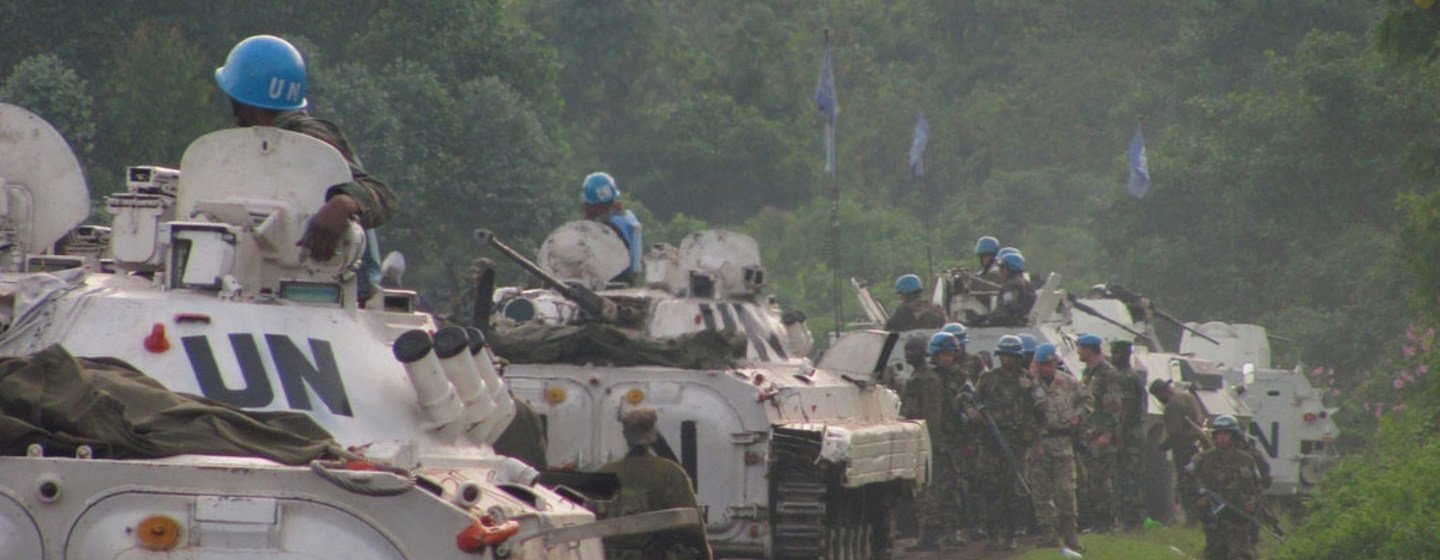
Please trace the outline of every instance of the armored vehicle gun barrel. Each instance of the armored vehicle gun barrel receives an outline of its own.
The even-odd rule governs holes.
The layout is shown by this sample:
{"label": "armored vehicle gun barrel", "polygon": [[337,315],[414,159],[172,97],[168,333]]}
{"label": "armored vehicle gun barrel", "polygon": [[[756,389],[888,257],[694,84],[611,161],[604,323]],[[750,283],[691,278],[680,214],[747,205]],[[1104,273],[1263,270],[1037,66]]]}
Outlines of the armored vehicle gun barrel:
{"label": "armored vehicle gun barrel", "polygon": [[1139,332],[1114,319],[1103,314],[1086,304],[1081,302],[1072,294],[1065,295],[1073,308],[1109,323],[1137,337],[1155,343],[1148,335]]}
{"label": "armored vehicle gun barrel", "polygon": [[557,278],[538,264],[529,259],[507,244],[499,240],[492,230],[476,229],[473,235],[477,243],[490,246],[539,280],[547,287],[574,303],[595,319],[612,322],[616,319],[618,312],[615,305],[586,287],[576,283],[566,283]]}
{"label": "armored vehicle gun barrel", "polygon": [[1128,303],[1143,304],[1149,311],[1184,330],[1196,335],[1215,344],[1220,344],[1216,340],[1189,326],[1171,314],[1155,306],[1141,295],[1130,291],[1119,285],[1108,285],[1107,290],[1117,298]]}

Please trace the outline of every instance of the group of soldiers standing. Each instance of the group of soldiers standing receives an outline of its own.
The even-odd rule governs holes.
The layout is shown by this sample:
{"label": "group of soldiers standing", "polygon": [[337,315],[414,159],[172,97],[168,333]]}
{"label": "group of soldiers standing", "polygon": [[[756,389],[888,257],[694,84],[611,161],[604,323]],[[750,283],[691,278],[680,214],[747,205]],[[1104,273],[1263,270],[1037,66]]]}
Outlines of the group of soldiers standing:
{"label": "group of soldiers standing", "polygon": [[1033,337],[1016,335],[1001,336],[995,352],[1000,364],[987,370],[978,356],[968,353],[966,327],[952,322],[928,338],[906,343],[907,358],[915,370],[903,388],[902,415],[926,421],[932,440],[932,484],[920,498],[918,549],[933,549],[984,534],[991,549],[1014,549],[1017,532],[1031,526],[1039,530],[1045,546],[1063,546],[1079,551],[1077,515],[1083,510],[1089,530],[1110,531],[1120,525],[1135,527],[1143,520],[1138,489],[1128,488],[1139,478],[1143,409],[1142,381],[1127,367],[1117,368],[1104,358],[1099,337],[1088,335],[1077,340],[1086,366],[1083,383],[1061,366],[1054,344],[1035,344]]}
{"label": "group of soldiers standing", "polygon": [[[1038,344],[1027,332],[1001,336],[994,353],[999,363],[988,370],[980,357],[967,351],[967,327],[958,323],[945,323],[945,309],[921,296],[924,286],[917,276],[905,275],[895,283],[902,302],[885,327],[892,331],[939,330],[927,337],[912,338],[906,345],[906,358],[915,371],[900,389],[904,417],[925,420],[932,439],[932,483],[919,498],[917,549],[930,550],[984,536],[990,550],[1014,550],[1019,530],[1041,536],[1041,545],[1083,550],[1077,535],[1083,530],[1100,533],[1137,528],[1145,521],[1144,478],[1146,387],[1143,376],[1132,369],[1130,341],[1111,341],[1107,357],[1101,337],[1086,333],[1074,341],[1084,370],[1077,376],[1061,362],[1054,344]],[[1254,504],[1258,499],[1260,472],[1269,470],[1262,457],[1254,458],[1237,426],[1211,426],[1215,431],[1233,430],[1233,442],[1247,460],[1235,459],[1230,449],[1205,451],[1226,460],[1201,461],[1202,442],[1206,442],[1205,415],[1194,395],[1173,389],[1167,380],[1156,380],[1148,389],[1164,406],[1166,437],[1160,449],[1171,453],[1176,467],[1177,495],[1188,521],[1203,521],[1208,538],[1221,551],[1206,558],[1250,558],[1257,535],[1252,524],[1243,524],[1249,538],[1238,537],[1236,526],[1207,509],[1200,488],[1223,486],[1237,504]],[[981,322],[988,326],[1022,326],[1036,295],[1019,252],[1001,250],[994,238],[982,237],[975,247],[983,268],[979,277],[1000,287],[992,315]]]}

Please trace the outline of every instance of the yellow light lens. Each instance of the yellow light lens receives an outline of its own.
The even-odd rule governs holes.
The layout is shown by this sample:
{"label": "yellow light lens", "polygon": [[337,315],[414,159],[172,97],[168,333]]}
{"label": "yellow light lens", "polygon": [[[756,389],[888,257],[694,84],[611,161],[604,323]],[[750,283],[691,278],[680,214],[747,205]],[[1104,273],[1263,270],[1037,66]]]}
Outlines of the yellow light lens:
{"label": "yellow light lens", "polygon": [[563,403],[566,399],[566,391],[560,387],[550,387],[545,392],[545,397],[547,402],[552,405],[557,405]]}
{"label": "yellow light lens", "polygon": [[646,396],[643,390],[636,388],[627,392],[625,396],[626,402],[632,405],[638,405],[644,402]]}
{"label": "yellow light lens", "polygon": [[165,515],[152,515],[141,521],[137,527],[136,532],[140,547],[144,549],[158,551],[170,550],[178,544],[181,531],[180,527],[176,521]]}

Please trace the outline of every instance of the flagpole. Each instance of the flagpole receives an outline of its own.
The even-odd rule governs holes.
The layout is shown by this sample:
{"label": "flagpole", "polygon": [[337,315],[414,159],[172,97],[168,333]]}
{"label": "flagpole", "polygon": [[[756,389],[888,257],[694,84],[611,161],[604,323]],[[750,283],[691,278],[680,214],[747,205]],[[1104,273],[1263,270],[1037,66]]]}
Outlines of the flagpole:
{"label": "flagpole", "polygon": [[[827,156],[831,178],[831,210],[830,214],[831,240],[832,297],[834,312],[834,328],[833,339],[838,339],[844,330],[841,270],[841,246],[839,220],[840,188],[836,151],[836,119],[829,119],[826,131],[830,146]],[[823,32],[824,48],[828,54],[830,42],[830,28],[825,28]]]}
{"label": "flagpole", "polygon": [[932,218],[934,210],[929,185],[928,177],[922,174],[920,178],[921,182],[920,188],[923,217],[927,267],[927,282],[934,279],[934,270],[932,249],[933,243],[933,239]]}

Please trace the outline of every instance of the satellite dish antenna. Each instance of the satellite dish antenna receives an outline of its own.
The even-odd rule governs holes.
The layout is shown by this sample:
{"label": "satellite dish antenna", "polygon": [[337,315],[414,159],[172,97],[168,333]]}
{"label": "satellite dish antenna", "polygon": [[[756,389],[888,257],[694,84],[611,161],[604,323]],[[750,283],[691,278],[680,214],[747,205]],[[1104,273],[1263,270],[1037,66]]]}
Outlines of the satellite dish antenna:
{"label": "satellite dish antenna", "polygon": [[58,131],[38,115],[15,105],[0,103],[0,227],[12,228],[25,253],[48,253],[55,243],[84,221],[90,212],[90,197],[81,166],[70,147]]}

